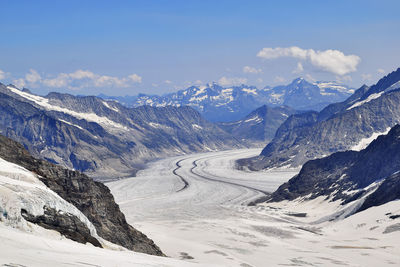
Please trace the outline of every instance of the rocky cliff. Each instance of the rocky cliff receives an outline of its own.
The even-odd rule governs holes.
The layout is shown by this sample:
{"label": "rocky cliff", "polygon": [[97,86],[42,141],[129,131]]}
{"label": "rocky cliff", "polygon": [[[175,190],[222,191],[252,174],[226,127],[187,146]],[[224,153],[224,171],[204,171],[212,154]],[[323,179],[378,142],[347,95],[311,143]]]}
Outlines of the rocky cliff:
{"label": "rocky cliff", "polygon": [[304,164],[300,173],[278,188],[278,190],[271,195],[270,201],[293,200],[300,197],[311,199],[321,196],[335,200],[339,200],[344,204],[365,197],[365,200],[359,210],[363,210],[373,206],[381,205],[387,202],[400,198],[400,125],[395,125],[387,135],[381,135],[366,148],[360,151],[352,151],[338,152],[323,158],[309,161]]}
{"label": "rocky cliff", "polygon": [[[23,146],[10,139],[0,135],[0,158],[19,165],[36,174],[44,184],[57,194],[80,210],[90,221],[95,227],[99,236],[111,242],[135,251],[155,255],[163,255],[159,248],[151,240],[128,224],[123,213],[120,210],[108,188],[100,182],[96,182],[80,172],[69,170],[46,161],[34,158],[29,153]],[[45,209],[45,214],[40,217],[34,217],[22,211],[24,217],[30,221],[37,223],[51,229],[58,228],[59,231],[67,236],[72,236],[76,239],[85,241],[85,234],[86,230],[78,225],[71,225],[67,222],[75,223],[76,219],[70,216],[68,218],[57,216],[56,211],[49,209]],[[93,244],[98,245],[98,243],[92,239],[87,239]]]}

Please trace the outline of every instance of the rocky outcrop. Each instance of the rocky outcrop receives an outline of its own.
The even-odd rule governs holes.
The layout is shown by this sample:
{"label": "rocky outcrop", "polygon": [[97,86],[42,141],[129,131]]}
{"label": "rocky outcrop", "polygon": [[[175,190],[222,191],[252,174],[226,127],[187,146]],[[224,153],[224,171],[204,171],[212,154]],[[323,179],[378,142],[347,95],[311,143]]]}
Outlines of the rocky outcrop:
{"label": "rocky outcrop", "polygon": [[304,164],[298,175],[297,175],[281,186],[271,196],[269,201],[273,201],[292,200],[301,197],[312,199],[320,196],[324,196],[333,200],[341,200],[343,204],[351,202],[366,196],[365,201],[359,210],[367,209],[372,206],[380,205],[396,199],[400,198],[400,125],[395,125],[387,135],[380,136],[365,149],[358,152],[354,151],[337,152],[327,157],[310,161]]}
{"label": "rocky outcrop", "polygon": [[91,234],[89,229],[79,218],[74,215],[60,212],[54,209],[44,206],[44,215],[36,216],[30,214],[24,209],[21,210],[21,214],[24,219],[30,222],[38,225],[47,229],[54,230],[58,232],[66,237],[70,239],[84,244],[89,243],[97,247],[102,247],[100,242],[95,238]]}
{"label": "rocky outcrop", "polygon": [[378,206],[386,203],[392,201],[400,199],[400,173],[396,173],[385,179],[378,189],[366,198],[364,202],[358,211],[362,211],[374,206]]}
{"label": "rocky outcrop", "polygon": [[[93,180],[80,172],[69,170],[46,161],[34,158],[29,153],[23,146],[10,139],[0,135],[0,157],[8,161],[19,165],[37,174],[42,182],[53,191],[80,210],[90,221],[95,227],[99,236],[113,243],[117,244],[134,251],[155,255],[163,255],[159,248],[154,243],[154,242],[128,224],[123,213],[120,210],[108,188],[101,183]],[[46,219],[33,218],[32,220],[42,220]]]}

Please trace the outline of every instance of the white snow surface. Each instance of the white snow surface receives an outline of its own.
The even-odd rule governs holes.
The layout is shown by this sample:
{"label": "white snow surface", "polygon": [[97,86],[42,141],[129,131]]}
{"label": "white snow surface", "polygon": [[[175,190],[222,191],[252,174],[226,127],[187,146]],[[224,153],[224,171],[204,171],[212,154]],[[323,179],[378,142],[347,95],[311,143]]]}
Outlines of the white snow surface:
{"label": "white snow surface", "polygon": [[[277,169],[266,172],[249,172],[239,171],[234,168],[235,159],[258,155],[261,150],[251,149],[197,154],[160,160],[152,163],[136,177],[107,184],[110,188],[129,222],[152,238],[168,256],[179,259],[184,252],[193,257],[192,261],[204,265],[213,263],[222,266],[395,266],[400,264],[399,230],[384,234],[386,227],[400,223],[387,217],[386,213],[400,214],[400,200],[382,206],[370,209],[344,219],[328,221],[338,216],[342,218],[362,202],[353,203],[343,206],[338,202],[331,202],[323,198],[308,200],[302,199],[249,206],[245,204],[264,195],[261,191],[271,192],[299,171],[291,169]],[[186,187],[180,178],[173,174],[173,169],[189,183]],[[302,213],[306,213],[306,217],[295,217]]]}
{"label": "white snow surface", "polygon": [[258,95],[257,90],[258,89],[255,89],[243,88],[242,91],[247,93],[248,94]]}
{"label": "white snow surface", "polygon": [[81,221],[85,223],[90,230],[93,236],[97,236],[95,228],[86,217],[74,206],[67,202],[47,187],[31,172],[15,164],[6,161],[0,158],[0,206],[3,211],[7,211],[7,216],[0,215],[1,220],[7,225],[23,229],[29,229],[29,227],[21,215],[21,209],[25,209],[29,213],[36,216],[44,214],[44,206],[50,207],[62,212],[69,213],[78,217]]}
{"label": "white snow surface", "polygon": [[189,102],[200,102],[208,98],[208,95],[204,95],[199,97],[194,96],[189,99]]}
{"label": "white snow surface", "polygon": [[57,119],[60,121],[70,125],[78,128],[82,130],[85,130],[83,128],[78,125],[72,123],[62,119]]}
{"label": "white snow surface", "polygon": [[[197,264],[193,264],[183,261],[147,255],[133,252],[109,242],[97,236],[95,228],[83,214],[74,206],[63,199],[47,187],[31,172],[15,164],[6,161],[0,158],[0,266],[7,266],[124,266],[171,266],[200,266]],[[89,227],[92,235],[100,241],[104,248],[98,248],[88,244],[81,244],[65,238],[55,231],[45,229],[29,222],[25,221],[21,215],[22,208],[34,215],[41,215],[45,212],[42,207],[46,205],[61,212],[72,214],[76,216]]]}
{"label": "white snow surface", "polygon": [[16,266],[20,267],[25,266],[33,267],[54,266],[89,266],[134,267],[188,267],[192,266],[195,267],[200,265],[183,261],[137,253],[121,248],[110,248],[104,249],[82,244],[66,239],[61,239],[56,236],[52,236],[47,233],[45,235],[36,233],[28,233],[20,231],[16,229],[7,227],[0,223],[0,235],[1,239],[0,246],[0,266]]}
{"label": "white snow surface", "polygon": [[196,124],[192,124],[192,128],[199,130],[202,130],[204,128],[200,126],[201,125]]}
{"label": "white snow surface", "polygon": [[379,132],[371,133],[373,134],[369,137],[364,138],[360,140],[358,144],[354,145],[350,150],[359,151],[364,149],[373,141],[379,136],[381,135],[385,135],[389,132],[391,128],[389,126],[385,131],[381,132]]}
{"label": "white snow surface", "polygon": [[[154,240],[167,255],[175,259],[151,256],[132,252],[117,246],[101,241],[108,249],[103,249],[71,241],[54,232],[26,222],[22,218],[11,225],[2,214],[0,222],[0,265],[17,266],[165,266],[314,266],[400,266],[400,222],[388,216],[400,214],[400,201],[394,201],[378,207],[374,207],[344,219],[336,219],[338,214],[346,214],[362,201],[342,206],[339,202],[331,202],[322,197],[311,200],[301,199],[249,206],[245,204],[264,195],[261,191],[271,192],[299,171],[288,169],[263,172],[249,172],[239,171],[234,168],[234,160],[260,154],[260,149],[250,149],[196,154],[159,160],[152,163],[136,177],[107,184],[112,191],[130,223]],[[14,164],[0,160],[0,207],[7,210],[9,218],[17,215],[22,206],[40,214],[43,203],[79,215],[76,210],[41,183],[34,174]],[[184,178],[189,186],[184,187],[183,181],[173,171]]]}
{"label": "white snow surface", "polygon": [[258,123],[262,122],[264,120],[257,115],[253,117],[245,120],[244,122],[256,121]]}
{"label": "white snow surface", "polygon": [[350,110],[356,107],[358,107],[375,99],[379,98],[384,92],[383,90],[382,92],[376,93],[370,95],[365,99],[361,101],[359,101],[355,103],[351,106],[346,110]]}
{"label": "white snow surface", "polygon": [[107,108],[116,112],[119,112],[119,109],[115,107],[110,106],[106,101],[101,102],[105,105],[104,106],[108,107]]}

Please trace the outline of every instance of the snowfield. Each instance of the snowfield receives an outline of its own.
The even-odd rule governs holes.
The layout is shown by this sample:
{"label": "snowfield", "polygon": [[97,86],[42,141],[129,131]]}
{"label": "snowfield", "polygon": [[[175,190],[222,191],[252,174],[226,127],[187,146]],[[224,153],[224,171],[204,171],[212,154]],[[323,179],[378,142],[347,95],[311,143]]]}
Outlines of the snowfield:
{"label": "snowfield", "polygon": [[[323,198],[306,201],[301,199],[251,206],[247,204],[268,194],[297,173],[299,169],[276,169],[264,172],[247,172],[235,170],[235,159],[259,155],[260,149],[242,150],[203,153],[164,159],[153,162],[136,177],[113,182],[108,184],[128,221],[155,241],[170,258],[152,256],[133,252],[112,244],[98,237],[93,227],[83,214],[41,183],[34,174],[19,166],[0,159],[0,266],[177,266],[244,266],[400,266],[400,199],[345,218],[335,219],[352,210],[357,203],[353,203],[343,206],[336,202],[330,202]],[[22,207],[35,214],[43,214],[43,205],[74,214],[85,222],[105,248],[101,249],[88,244],[84,245],[65,238],[57,232],[45,229],[25,221],[19,211]]]}
{"label": "snowfield", "polygon": [[[15,164],[6,161],[0,158],[0,266],[102,266],[168,266],[173,267],[178,266],[193,266],[189,263],[163,257],[159,257],[133,252],[105,240],[97,236],[95,227],[89,221],[76,207],[70,204],[44,185],[33,173]],[[21,215],[22,208],[35,215],[42,215],[44,205],[65,213],[69,213],[75,215],[89,227],[92,236],[99,240],[104,249],[95,247],[90,244],[81,244],[68,239],[60,235],[57,231],[48,230],[26,221]]]}
{"label": "snowfield", "polygon": [[253,206],[247,204],[271,192],[299,171],[291,169],[277,169],[264,172],[249,172],[239,171],[234,168],[234,161],[239,158],[249,157],[259,154],[260,149],[250,149],[189,155],[161,160],[152,163],[136,177],[107,184],[111,190],[130,223],[153,239],[168,256],[202,265],[215,264],[219,266],[358,266],[400,266],[400,219],[391,219],[388,214],[400,214],[400,201],[395,201],[379,207],[372,208],[344,219],[331,220],[339,215],[342,215],[361,203],[351,203],[345,206],[319,198],[311,201],[299,200]]}

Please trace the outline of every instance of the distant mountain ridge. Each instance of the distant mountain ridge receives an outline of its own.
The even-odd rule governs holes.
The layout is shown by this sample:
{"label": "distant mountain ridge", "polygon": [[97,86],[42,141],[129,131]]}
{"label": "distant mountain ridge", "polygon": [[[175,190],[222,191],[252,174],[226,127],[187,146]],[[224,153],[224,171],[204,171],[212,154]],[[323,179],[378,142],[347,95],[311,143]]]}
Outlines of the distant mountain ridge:
{"label": "distant mountain ridge", "polygon": [[51,93],[44,97],[35,95],[26,90],[21,91],[13,86],[7,86],[0,84],[0,133],[23,144],[34,156],[78,170],[99,178],[115,178],[134,175],[138,168],[147,160],[192,152],[203,152],[207,151],[243,147],[241,142],[206,120],[196,111],[189,107],[159,107],[143,106],[135,108],[128,108],[114,101],[106,101],[95,96],[79,97],[66,94]]}
{"label": "distant mountain ridge", "polygon": [[364,85],[345,101],[329,105],[320,112],[309,112],[292,115],[279,127],[273,140],[266,146],[258,157],[238,161],[239,165],[248,167],[256,170],[268,168],[287,166],[297,167],[309,160],[329,155],[335,152],[353,149],[358,150],[362,149],[378,135],[386,133],[391,127],[400,122],[400,68],[381,79],[378,83],[370,87]]}
{"label": "distant mountain ridge", "polygon": [[216,83],[212,83],[202,86],[193,86],[177,92],[166,94],[162,96],[141,94],[134,96],[116,97],[103,95],[99,95],[100,98],[116,100],[127,106],[134,107],[145,105],[160,107],[169,105],[176,106],[190,106],[197,110],[207,119],[213,122],[226,122],[239,120],[257,108],[263,105],[276,106],[286,105],[297,110],[320,110],[328,104],[342,101],[351,95],[354,90],[344,85],[339,84],[335,82],[317,82],[311,83],[302,78],[297,78],[287,85],[272,87],[267,87],[260,89],[254,86],[245,85],[226,87],[221,86]]}
{"label": "distant mountain ridge", "polygon": [[299,112],[287,106],[271,107],[264,105],[263,106],[255,110],[241,120],[230,122],[224,122],[218,123],[219,127],[231,134],[238,139],[244,142],[250,146],[265,146],[265,144],[272,140],[278,127],[291,115]]}

